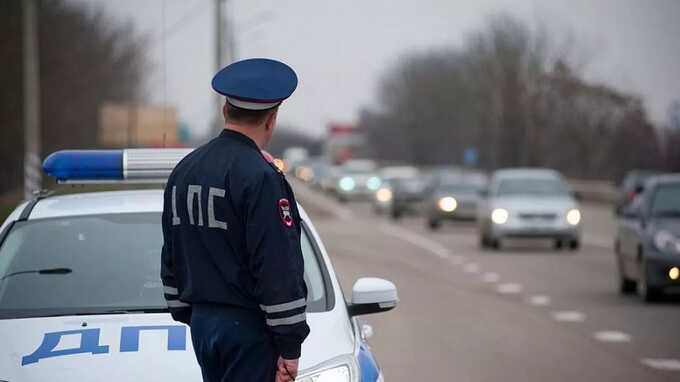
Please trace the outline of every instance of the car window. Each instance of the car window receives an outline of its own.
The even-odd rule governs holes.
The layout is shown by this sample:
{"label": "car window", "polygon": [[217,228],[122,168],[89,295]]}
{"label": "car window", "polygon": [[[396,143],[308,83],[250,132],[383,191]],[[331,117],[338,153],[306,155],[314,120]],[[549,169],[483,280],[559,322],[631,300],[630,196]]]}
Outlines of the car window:
{"label": "car window", "polygon": [[680,183],[675,183],[673,184],[664,184],[657,187],[652,200],[651,207],[651,212],[652,216],[661,217],[675,217],[680,218]]}
{"label": "car window", "polygon": [[[160,254],[162,239],[159,213],[134,213],[126,214],[83,216],[46,219],[16,223],[0,248],[0,318],[32,317],[45,315],[101,313],[117,310],[161,310],[166,308],[160,278]],[[324,278],[311,242],[304,231],[301,243],[305,266],[305,278],[308,288],[308,311],[322,311],[326,309],[326,296]]]}
{"label": "car window", "polygon": [[439,191],[445,192],[465,194],[478,193],[481,187],[476,185],[470,184],[445,184],[439,187]]}
{"label": "car window", "polygon": [[516,179],[505,179],[500,181],[496,193],[497,196],[515,196],[522,195],[545,196],[563,196],[568,194],[569,190],[562,180],[556,179],[518,178]]}

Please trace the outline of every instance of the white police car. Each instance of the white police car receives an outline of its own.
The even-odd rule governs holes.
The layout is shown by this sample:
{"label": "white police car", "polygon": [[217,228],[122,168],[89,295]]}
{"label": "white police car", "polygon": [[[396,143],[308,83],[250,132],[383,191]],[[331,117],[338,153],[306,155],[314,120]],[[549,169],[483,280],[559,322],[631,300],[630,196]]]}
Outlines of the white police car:
{"label": "white police car", "polygon": [[[201,381],[201,376],[191,345],[190,332],[186,326],[172,320],[167,310],[159,274],[162,239],[160,220],[163,198],[162,189],[84,193],[56,196],[43,195],[20,205],[0,227],[0,381]],[[305,278],[309,291],[307,315],[311,333],[303,345],[299,381],[382,381],[382,374],[365,342],[364,333],[356,319],[358,315],[387,311],[395,307],[398,299],[395,286],[387,280],[368,278],[358,280],[353,288],[351,302],[346,303],[327,253],[307,215],[301,207],[303,222],[302,248],[305,262]],[[188,150],[152,149],[154,150],[84,151],[74,157],[55,153],[45,161],[46,172],[62,182],[100,182],[161,181]]]}

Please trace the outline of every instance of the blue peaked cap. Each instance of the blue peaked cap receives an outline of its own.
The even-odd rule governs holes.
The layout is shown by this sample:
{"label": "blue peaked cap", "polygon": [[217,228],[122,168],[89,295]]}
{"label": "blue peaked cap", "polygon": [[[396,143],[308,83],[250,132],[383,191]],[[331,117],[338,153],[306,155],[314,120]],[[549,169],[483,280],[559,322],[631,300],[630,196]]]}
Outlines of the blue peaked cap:
{"label": "blue peaked cap", "polygon": [[212,87],[218,93],[225,96],[230,104],[242,108],[254,110],[263,110],[276,106],[292,95],[297,86],[298,80],[297,76],[291,67],[279,61],[262,58],[255,58],[239,61],[231,64],[220,70],[212,79]]}

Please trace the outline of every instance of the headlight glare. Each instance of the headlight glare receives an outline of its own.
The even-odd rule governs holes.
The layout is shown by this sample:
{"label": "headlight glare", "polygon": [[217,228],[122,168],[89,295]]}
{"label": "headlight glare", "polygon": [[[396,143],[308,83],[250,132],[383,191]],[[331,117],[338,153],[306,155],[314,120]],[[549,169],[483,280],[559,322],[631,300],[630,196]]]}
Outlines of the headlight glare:
{"label": "headlight glare", "polygon": [[381,182],[380,178],[373,176],[375,177],[370,177],[366,182],[366,186],[369,190],[374,191],[378,190],[380,188]]}
{"label": "headlight glare", "polygon": [[438,206],[442,211],[447,212],[452,212],[456,209],[458,204],[456,199],[450,196],[446,196],[439,199],[438,204]]}
{"label": "headlight glare", "polygon": [[388,188],[383,187],[385,188],[380,188],[376,193],[376,198],[379,202],[386,203],[392,200],[393,195],[391,190]]}
{"label": "headlight glare", "polygon": [[339,184],[340,189],[344,191],[352,191],[355,187],[355,182],[353,178],[347,176],[340,179]]}
{"label": "headlight glare", "polygon": [[310,375],[295,380],[298,382],[350,382],[351,380],[349,367],[346,365],[342,365],[335,367]]}
{"label": "headlight glare", "polygon": [[506,223],[509,217],[509,211],[503,208],[497,208],[493,210],[491,215],[491,219],[493,223],[501,225]]}
{"label": "headlight glare", "polygon": [[572,209],[571,209],[567,212],[566,217],[567,222],[571,225],[578,225],[581,219],[581,214],[579,210],[575,208],[574,208]]}
{"label": "headlight glare", "polygon": [[660,251],[669,251],[680,252],[680,241],[671,233],[665,230],[661,230],[654,235],[653,242],[654,246]]}

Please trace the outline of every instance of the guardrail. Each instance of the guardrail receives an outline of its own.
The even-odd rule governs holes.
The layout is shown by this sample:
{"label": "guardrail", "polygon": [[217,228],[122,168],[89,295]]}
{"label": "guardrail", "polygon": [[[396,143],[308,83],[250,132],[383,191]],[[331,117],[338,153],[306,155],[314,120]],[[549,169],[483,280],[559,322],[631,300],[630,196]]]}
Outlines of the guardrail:
{"label": "guardrail", "polygon": [[573,190],[581,196],[582,200],[586,201],[611,204],[615,204],[618,198],[618,189],[612,182],[608,181],[587,180],[569,179],[569,182]]}

